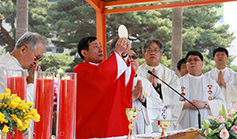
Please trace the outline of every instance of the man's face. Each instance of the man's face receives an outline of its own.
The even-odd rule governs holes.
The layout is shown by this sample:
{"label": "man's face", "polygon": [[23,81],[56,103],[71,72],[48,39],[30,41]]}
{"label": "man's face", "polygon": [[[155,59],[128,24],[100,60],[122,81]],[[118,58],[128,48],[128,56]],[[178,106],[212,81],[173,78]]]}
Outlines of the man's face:
{"label": "man's face", "polygon": [[188,72],[187,68],[186,63],[182,63],[179,71],[180,75],[183,76],[187,74]]}
{"label": "man's face", "polygon": [[203,65],[203,61],[198,57],[200,56],[193,55],[189,55],[187,59],[187,63],[186,64],[188,72],[192,75],[197,76],[201,75],[202,72],[201,72]]}
{"label": "man's face", "polygon": [[160,62],[161,56],[162,58],[163,53],[160,52],[160,49],[157,43],[153,42],[154,43],[151,43],[149,47],[145,49],[145,54],[144,52],[143,56],[146,61],[146,64],[150,66],[158,66]]}
{"label": "man's face", "polygon": [[226,65],[226,64],[228,60],[228,58],[225,52],[216,52],[213,59],[214,60],[216,64],[221,64]]}
{"label": "man's face", "polygon": [[33,65],[37,64],[42,57],[45,50],[45,46],[43,44],[39,43],[36,48],[37,49],[31,50],[30,47],[24,46],[21,47],[25,47],[25,51],[24,55],[21,59],[22,63],[21,61],[21,64],[24,69],[31,69],[29,68],[33,67]]}
{"label": "man's face", "polygon": [[96,41],[93,41],[89,43],[89,47],[88,51],[86,50],[81,50],[83,51],[82,53],[84,57],[84,60],[88,62],[96,63],[100,63],[104,60],[103,55],[102,47],[98,40],[94,40]]}
{"label": "man's face", "polygon": [[138,55],[132,50],[130,50],[126,53],[129,55],[131,63],[135,71],[138,69],[139,65]]}

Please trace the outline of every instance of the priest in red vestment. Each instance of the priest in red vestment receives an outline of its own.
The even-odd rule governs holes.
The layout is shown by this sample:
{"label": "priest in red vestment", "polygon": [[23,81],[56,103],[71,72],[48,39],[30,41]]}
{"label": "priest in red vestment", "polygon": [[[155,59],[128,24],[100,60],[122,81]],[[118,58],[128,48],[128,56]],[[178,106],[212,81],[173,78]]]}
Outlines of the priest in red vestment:
{"label": "priest in red vestment", "polygon": [[125,108],[132,108],[132,93],[133,79],[135,75],[135,72],[131,65],[128,57],[126,53],[131,48],[131,44],[127,38],[120,38],[117,43],[114,52],[107,60],[103,61],[103,54],[101,45],[98,40],[94,37],[86,37],[81,40],[78,44],[78,50],[79,54],[84,61],[83,63],[80,63],[75,66],[74,71],[77,75],[77,94],[76,117],[76,139],[91,138],[101,138],[119,136],[127,135],[129,131],[128,126],[129,123],[126,116],[125,112]]}

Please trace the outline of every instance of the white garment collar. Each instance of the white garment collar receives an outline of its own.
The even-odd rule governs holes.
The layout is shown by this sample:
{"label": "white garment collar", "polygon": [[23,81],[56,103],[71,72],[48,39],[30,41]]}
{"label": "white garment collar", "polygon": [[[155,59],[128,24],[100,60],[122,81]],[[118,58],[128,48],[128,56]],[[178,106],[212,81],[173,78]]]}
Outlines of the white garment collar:
{"label": "white garment collar", "polygon": [[150,66],[145,63],[145,68],[149,70],[153,70],[151,69],[155,68],[155,70],[159,69],[160,65],[161,66],[160,62],[158,66]]}
{"label": "white garment collar", "polygon": [[227,69],[227,67],[223,68],[225,69],[219,69],[215,68],[218,73],[219,73],[219,71],[225,72]]}
{"label": "white garment collar", "polygon": [[93,65],[97,66],[101,63],[99,63],[87,62]]}
{"label": "white garment collar", "polygon": [[203,75],[202,73],[200,76],[194,76],[188,73],[188,76],[192,79],[201,79]]}

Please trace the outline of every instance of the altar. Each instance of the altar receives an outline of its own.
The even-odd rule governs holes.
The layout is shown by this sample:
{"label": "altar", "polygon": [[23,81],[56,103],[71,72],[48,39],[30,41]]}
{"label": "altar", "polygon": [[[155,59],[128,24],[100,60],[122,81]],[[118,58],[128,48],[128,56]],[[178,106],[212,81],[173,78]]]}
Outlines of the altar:
{"label": "altar", "polygon": [[[202,130],[194,130],[190,131],[182,130],[174,130],[176,131],[171,131],[167,132],[170,134],[168,136],[160,137],[161,133],[159,132],[148,134],[143,134],[137,135],[138,139],[206,139],[199,134],[199,132]],[[122,137],[117,137],[105,138],[108,139],[125,139],[128,137],[126,136],[120,136]],[[133,138],[134,139],[135,139],[134,135]]]}

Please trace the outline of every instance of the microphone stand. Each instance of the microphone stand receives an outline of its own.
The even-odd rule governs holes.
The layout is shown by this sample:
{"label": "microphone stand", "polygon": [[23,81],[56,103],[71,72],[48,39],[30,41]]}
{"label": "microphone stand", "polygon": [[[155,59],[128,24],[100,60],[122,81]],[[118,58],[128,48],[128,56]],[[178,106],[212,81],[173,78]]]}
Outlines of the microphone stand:
{"label": "microphone stand", "polygon": [[161,81],[171,89],[184,99],[197,109],[198,113],[198,125],[200,130],[201,128],[201,117],[200,112],[196,105],[195,105],[191,102],[185,97],[182,95],[172,87],[164,81],[159,78],[159,77],[154,74],[149,70],[148,69],[148,73],[152,75]]}

